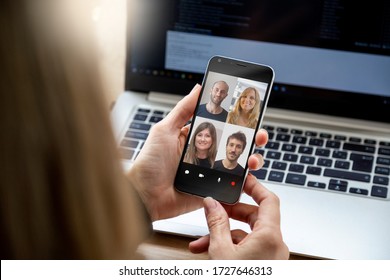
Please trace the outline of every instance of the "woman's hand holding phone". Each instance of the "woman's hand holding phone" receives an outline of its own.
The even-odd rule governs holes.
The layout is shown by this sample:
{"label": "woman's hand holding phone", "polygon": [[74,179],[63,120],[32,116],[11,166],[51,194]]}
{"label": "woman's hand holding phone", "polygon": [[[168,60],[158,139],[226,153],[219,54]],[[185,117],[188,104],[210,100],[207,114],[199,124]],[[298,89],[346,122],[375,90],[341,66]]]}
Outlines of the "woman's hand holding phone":
{"label": "woman's hand holding phone", "polygon": [[[202,86],[196,85],[191,92],[179,102],[166,118],[154,125],[144,146],[133,165],[128,174],[128,178],[137,190],[147,208],[152,221],[173,217],[201,208],[203,205],[203,199],[199,197],[177,192],[173,186],[173,183],[176,169],[183,151],[188,132],[188,127],[183,127],[192,116]],[[254,170],[258,169],[263,165],[263,160],[261,154],[253,154],[248,161],[250,168]],[[256,145],[263,146],[268,142],[268,133],[264,130],[260,130],[256,136]]]}
{"label": "woman's hand holding phone", "polygon": [[[268,190],[258,182],[255,176],[249,174],[245,183],[244,192],[254,199],[257,205],[251,205],[240,203],[233,205],[222,205],[217,201],[209,197],[204,199],[204,204],[205,212],[210,234],[202,237],[190,243],[189,248],[191,252],[196,253],[208,252],[211,259],[288,259],[289,255],[289,249],[283,241],[280,226],[280,217],[279,200],[277,196]],[[241,230],[230,230],[229,223],[229,218],[241,221],[249,224],[252,231],[249,234]]]}

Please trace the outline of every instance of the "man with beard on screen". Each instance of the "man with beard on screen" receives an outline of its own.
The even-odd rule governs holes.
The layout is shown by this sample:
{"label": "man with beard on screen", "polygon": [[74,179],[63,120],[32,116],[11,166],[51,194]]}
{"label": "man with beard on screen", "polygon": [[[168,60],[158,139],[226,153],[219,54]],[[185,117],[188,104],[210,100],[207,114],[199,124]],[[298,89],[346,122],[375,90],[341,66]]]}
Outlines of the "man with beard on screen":
{"label": "man with beard on screen", "polygon": [[208,103],[203,104],[199,106],[197,115],[202,117],[219,121],[225,122],[227,117],[228,113],[221,105],[221,104],[228,94],[229,88],[228,84],[224,81],[218,81],[213,84],[210,93],[210,99]]}
{"label": "man with beard on screen", "polygon": [[245,149],[246,145],[246,137],[243,132],[239,131],[239,132],[234,133],[228,137],[226,147],[226,158],[221,160],[216,161],[214,164],[214,169],[221,171],[228,172],[237,175],[243,175],[244,169],[238,162],[239,158]]}

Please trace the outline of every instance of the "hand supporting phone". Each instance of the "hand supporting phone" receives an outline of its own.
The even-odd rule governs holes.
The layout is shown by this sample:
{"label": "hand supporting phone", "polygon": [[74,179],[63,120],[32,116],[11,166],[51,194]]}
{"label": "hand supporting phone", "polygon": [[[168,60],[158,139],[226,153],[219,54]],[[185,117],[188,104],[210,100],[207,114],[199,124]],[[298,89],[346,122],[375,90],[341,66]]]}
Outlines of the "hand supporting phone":
{"label": "hand supporting phone", "polygon": [[254,148],[254,139],[264,114],[274,77],[274,72],[271,67],[240,60],[219,56],[215,56],[210,59],[204,78],[202,90],[194,116],[187,141],[176,175],[174,185],[177,190],[183,192],[203,197],[210,196],[224,203],[231,204],[238,202],[248,172],[247,161]]}

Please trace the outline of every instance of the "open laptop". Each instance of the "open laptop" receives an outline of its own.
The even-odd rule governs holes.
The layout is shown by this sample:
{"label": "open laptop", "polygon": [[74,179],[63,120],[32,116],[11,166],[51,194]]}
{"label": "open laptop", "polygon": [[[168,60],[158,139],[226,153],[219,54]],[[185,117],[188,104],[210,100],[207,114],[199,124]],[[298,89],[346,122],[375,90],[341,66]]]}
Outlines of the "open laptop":
{"label": "open laptop", "polygon": [[[151,126],[163,118],[176,103],[197,83],[201,83],[208,59],[217,54],[270,65],[274,68],[276,75],[264,123],[270,134],[269,145],[256,151],[263,154],[266,162],[263,169],[254,173],[264,185],[279,196],[281,203],[282,230],[286,244],[293,253],[312,257],[336,259],[390,259],[390,5],[385,1],[374,0],[369,2],[325,0],[282,0],[244,1],[135,0],[128,2],[128,36],[126,74],[126,92],[120,95],[112,111],[112,120],[125,168],[129,168],[140,150]],[[154,230],[190,236],[200,236],[208,233],[203,209],[182,216],[153,223]],[[248,229],[245,225],[232,221],[232,227]],[[252,202],[243,194],[241,201]]]}

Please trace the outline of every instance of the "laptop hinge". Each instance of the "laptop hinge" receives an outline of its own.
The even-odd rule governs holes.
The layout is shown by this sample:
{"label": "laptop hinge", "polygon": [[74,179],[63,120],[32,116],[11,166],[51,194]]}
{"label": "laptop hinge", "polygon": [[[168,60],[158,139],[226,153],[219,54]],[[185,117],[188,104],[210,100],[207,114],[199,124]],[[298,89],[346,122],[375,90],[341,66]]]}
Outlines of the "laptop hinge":
{"label": "laptop hinge", "polygon": [[178,101],[180,101],[183,97],[183,96],[165,93],[157,92],[149,92],[147,98],[148,101],[166,104],[171,105],[176,105]]}

